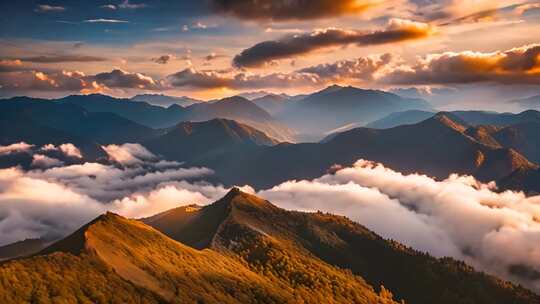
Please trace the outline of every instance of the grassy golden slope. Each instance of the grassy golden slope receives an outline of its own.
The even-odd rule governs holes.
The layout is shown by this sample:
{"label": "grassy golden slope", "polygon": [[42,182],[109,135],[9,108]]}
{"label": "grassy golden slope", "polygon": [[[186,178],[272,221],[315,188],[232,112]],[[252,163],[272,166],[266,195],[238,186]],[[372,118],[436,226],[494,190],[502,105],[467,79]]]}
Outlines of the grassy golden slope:
{"label": "grassy golden slope", "polygon": [[[0,266],[0,303],[7,303],[377,303],[382,304],[393,303],[388,292],[382,292],[380,296],[360,278],[319,261],[301,260],[306,265],[294,265],[295,282],[272,273],[252,271],[244,262],[210,249],[199,250],[186,246],[167,237],[153,228],[135,220],[131,220],[109,213],[99,217],[70,236],[46,249],[34,257],[6,262]],[[311,278],[308,284],[305,278]]]}

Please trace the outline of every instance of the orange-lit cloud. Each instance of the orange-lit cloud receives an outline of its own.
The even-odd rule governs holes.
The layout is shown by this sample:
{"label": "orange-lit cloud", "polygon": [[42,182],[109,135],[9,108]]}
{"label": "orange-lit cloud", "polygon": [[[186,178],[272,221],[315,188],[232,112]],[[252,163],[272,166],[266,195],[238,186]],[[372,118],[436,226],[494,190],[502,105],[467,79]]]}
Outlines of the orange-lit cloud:
{"label": "orange-lit cloud", "polygon": [[244,19],[259,20],[297,20],[322,18],[361,13],[373,6],[380,1],[358,0],[262,0],[211,0],[212,7],[216,12],[233,16]]}
{"label": "orange-lit cloud", "polygon": [[22,62],[19,60],[0,60],[0,72],[8,72],[22,70],[23,68]]}
{"label": "orange-lit cloud", "polygon": [[333,63],[314,66],[305,68],[287,73],[277,73],[263,74],[240,72],[233,70],[198,70],[190,68],[168,76],[168,82],[174,87],[186,87],[207,89],[224,88],[238,90],[247,89],[272,88],[310,87],[323,85],[328,83],[346,80],[364,81],[368,82],[374,79],[376,74],[389,65],[392,61],[392,57],[389,53],[379,56],[362,57],[355,59],[338,61]]}
{"label": "orange-lit cloud", "polygon": [[469,51],[461,52],[447,52],[439,54],[432,54],[418,59],[415,64],[398,68],[382,78],[384,82],[396,84],[457,84],[483,82],[491,82],[511,84],[540,84],[540,44],[533,44],[508,50],[489,53],[473,52]]}
{"label": "orange-lit cloud", "polygon": [[45,63],[52,63],[75,62],[95,62],[106,61],[107,59],[102,57],[83,55],[57,55],[53,56],[44,56],[22,57],[17,59],[24,62]]}
{"label": "orange-lit cloud", "polygon": [[146,75],[139,73],[133,73],[117,69],[115,69],[110,72],[99,73],[94,75],[88,75],[79,71],[63,71],[47,72],[32,70],[26,71],[10,72],[0,73],[0,90],[13,92],[14,91],[66,91],[87,93],[96,92],[104,92],[109,88],[132,89],[157,90],[161,88],[161,83]]}
{"label": "orange-lit cloud", "polygon": [[233,64],[238,67],[261,67],[275,60],[285,59],[313,52],[317,50],[329,47],[344,46],[351,44],[355,44],[359,46],[377,45],[389,43],[394,43],[428,37],[435,31],[429,24],[399,19],[393,19],[389,21],[387,28],[378,31],[368,32],[353,30],[347,30],[336,28],[331,28],[315,31],[310,33],[287,36],[278,40],[271,40],[262,42],[242,51],[242,52],[234,57]]}

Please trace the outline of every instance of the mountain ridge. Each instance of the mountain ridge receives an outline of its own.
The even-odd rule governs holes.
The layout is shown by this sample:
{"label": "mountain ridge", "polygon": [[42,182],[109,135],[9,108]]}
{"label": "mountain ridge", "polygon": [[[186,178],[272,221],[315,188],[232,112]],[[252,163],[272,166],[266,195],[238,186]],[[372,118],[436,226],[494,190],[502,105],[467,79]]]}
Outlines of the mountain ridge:
{"label": "mountain ridge", "polygon": [[[210,205],[202,207],[187,206],[175,209],[172,215],[163,214],[141,220],[173,238],[199,249],[212,249],[229,255],[242,257],[252,267],[270,267],[270,271],[276,271],[278,275],[286,276],[286,270],[274,269],[270,266],[279,262],[273,260],[281,249],[294,253],[300,261],[304,257],[316,257],[332,265],[348,269],[364,278],[373,286],[383,285],[396,294],[397,299],[404,299],[406,303],[462,303],[475,299],[473,303],[504,303],[510,299],[516,303],[529,300],[539,301],[536,295],[526,296],[527,292],[517,287],[507,288],[505,283],[491,276],[475,272],[468,266],[448,258],[436,259],[392,241],[385,240],[362,226],[343,217],[318,212],[310,213],[284,210],[261,198],[241,191],[237,188],[233,188],[221,199]],[[480,296],[473,291],[475,287],[468,286],[469,279],[490,289],[489,300]],[[213,220],[212,227],[203,234],[194,232],[194,228]],[[442,288],[432,280],[449,280]],[[433,277],[429,276],[432,271],[438,273]],[[383,264],[374,266],[383,259]],[[415,273],[411,273],[410,269],[415,269]],[[409,281],[413,284],[402,284]],[[507,298],[503,300],[496,297]]]}

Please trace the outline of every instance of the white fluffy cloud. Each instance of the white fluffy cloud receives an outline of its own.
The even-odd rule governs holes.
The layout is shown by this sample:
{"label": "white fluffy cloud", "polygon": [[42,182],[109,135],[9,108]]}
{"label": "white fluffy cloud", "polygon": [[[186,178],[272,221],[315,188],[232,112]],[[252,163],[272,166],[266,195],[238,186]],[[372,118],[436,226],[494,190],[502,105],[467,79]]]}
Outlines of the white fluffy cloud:
{"label": "white fluffy cloud", "polygon": [[394,239],[420,250],[429,252],[437,256],[450,256],[466,261],[476,267],[540,290],[540,281],[534,281],[511,271],[516,266],[524,266],[532,273],[540,271],[540,196],[527,197],[522,193],[508,191],[500,193],[495,191],[493,184],[482,184],[471,177],[453,175],[443,181],[436,181],[429,177],[415,174],[405,175],[391,170],[381,165],[361,160],[356,163],[354,167],[341,170],[332,175],[326,175],[312,181],[290,181],[258,194],[285,208],[314,211],[319,210],[347,216],[385,237]]}
{"label": "white fluffy cloud", "polygon": [[2,245],[27,238],[45,237],[56,238],[63,235],[90,220],[97,214],[102,213],[103,207],[100,203],[61,184],[31,177],[25,174],[21,169],[16,168],[0,169],[0,245]]}
{"label": "white fluffy cloud", "polygon": [[33,157],[31,165],[34,167],[47,168],[58,166],[60,166],[64,164],[63,162],[57,159],[49,157],[45,155],[39,154],[34,154]]}
{"label": "white fluffy cloud", "polygon": [[151,160],[156,159],[155,155],[139,144],[129,143],[119,145],[113,145],[102,146],[102,149],[107,153],[110,160],[118,163],[124,165],[129,165],[140,164],[147,160]]}
{"label": "white fluffy cloud", "polygon": [[69,157],[78,158],[82,158],[83,156],[80,150],[74,145],[70,143],[66,143],[58,146],[52,145],[54,144],[49,144],[45,145],[40,148],[41,151],[58,151],[62,153],[66,156]]}
{"label": "white fluffy cloud", "polygon": [[35,146],[22,142],[18,142],[20,143],[16,143],[5,146],[0,146],[0,156],[2,155],[6,155],[14,153],[28,152]]}
{"label": "white fluffy cloud", "polygon": [[204,168],[183,168],[181,163],[159,160],[142,146],[129,144],[108,149],[125,165],[125,160],[137,159],[136,165],[127,167],[97,163],[64,164],[59,160],[43,154],[53,151],[76,157],[78,149],[72,144],[36,146],[19,143],[1,148],[4,152],[23,151],[32,155],[33,159],[31,171],[16,167],[0,169],[0,246],[9,243],[27,238],[44,237],[51,239],[56,239],[73,231],[99,214],[109,210],[131,217],[144,217],[184,204],[204,204],[216,200],[228,190],[201,182],[191,182],[192,179],[197,179],[213,174],[211,170]]}

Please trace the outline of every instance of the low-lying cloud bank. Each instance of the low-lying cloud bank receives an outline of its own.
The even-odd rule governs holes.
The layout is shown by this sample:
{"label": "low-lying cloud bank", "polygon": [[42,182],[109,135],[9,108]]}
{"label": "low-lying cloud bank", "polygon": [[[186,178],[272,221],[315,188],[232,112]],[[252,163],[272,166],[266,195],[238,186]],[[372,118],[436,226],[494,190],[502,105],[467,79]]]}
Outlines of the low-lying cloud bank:
{"label": "low-lying cloud bank", "polygon": [[482,184],[472,177],[452,175],[446,180],[438,181],[426,176],[417,174],[405,175],[369,161],[360,160],[353,167],[340,170],[332,175],[326,175],[312,181],[289,181],[258,194],[283,208],[310,211],[319,210],[347,216],[385,237],[397,240],[418,250],[425,251],[439,257],[449,256],[465,261],[478,268],[525,285],[536,290],[540,290],[540,196],[527,197],[522,193],[508,191],[500,193],[494,191],[494,184]]}
{"label": "low-lying cloud bank", "polygon": [[19,167],[0,169],[0,246],[27,238],[44,237],[51,240],[64,236],[98,215],[108,210],[130,217],[144,217],[185,204],[206,204],[225,194],[226,189],[219,186],[211,186],[201,180],[213,174],[212,170],[205,168],[184,168],[181,163],[162,160],[137,144],[112,145],[103,147],[110,159],[111,163],[84,162],[65,164],[61,161],[42,154],[52,151],[63,150],[66,155],[79,151],[73,144],[66,144],[58,146],[50,145],[38,147],[24,143],[19,143],[8,146],[0,146],[0,151],[31,154],[33,158],[32,169],[26,170]]}
{"label": "low-lying cloud bank", "polygon": [[[475,267],[525,285],[535,290],[540,290],[540,196],[528,197],[519,192],[497,192],[493,183],[483,184],[468,176],[453,175],[445,180],[437,181],[427,176],[415,174],[405,175],[369,161],[359,160],[354,166],[342,169],[314,180],[289,181],[256,194],[285,209],[311,211],[319,210],[347,216],[386,238],[394,239],[412,247],[439,257],[450,256],[467,262]],[[179,163],[162,160],[158,156],[150,154],[140,145],[130,144],[106,147],[111,163],[54,164],[51,168],[45,165],[28,170],[15,167],[0,170],[0,245],[31,237],[45,237],[53,239],[66,235],[99,214],[109,210],[130,217],[146,217],[181,205],[194,204],[206,205],[222,197],[229,189],[207,182],[214,172],[206,168],[185,168]],[[32,154],[42,153],[42,149],[34,146]],[[17,148],[29,149],[25,143],[19,143]],[[249,186],[244,186],[245,191],[254,192]]]}

